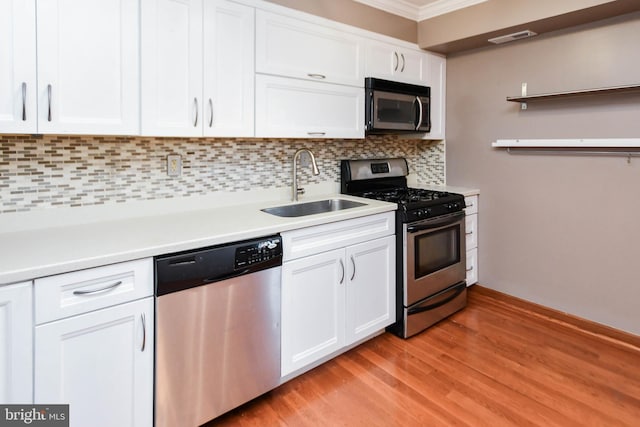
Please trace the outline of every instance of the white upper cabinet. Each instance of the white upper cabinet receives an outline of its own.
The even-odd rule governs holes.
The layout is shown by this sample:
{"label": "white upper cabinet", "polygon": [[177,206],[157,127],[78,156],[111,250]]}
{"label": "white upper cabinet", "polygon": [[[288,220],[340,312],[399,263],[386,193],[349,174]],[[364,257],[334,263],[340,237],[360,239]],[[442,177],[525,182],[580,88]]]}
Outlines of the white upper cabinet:
{"label": "white upper cabinet", "polygon": [[254,8],[221,0],[214,1],[190,0],[143,0],[142,37],[142,135],[164,136],[253,136],[254,61],[253,57],[254,35]]}
{"label": "white upper cabinet", "polygon": [[256,79],[256,137],[324,138],[364,138],[364,88],[315,82],[257,74]]}
{"label": "white upper cabinet", "polygon": [[426,56],[424,52],[417,50],[412,50],[399,47],[395,45],[377,41],[368,41],[366,53],[366,73],[367,77],[373,77],[416,84],[423,84],[427,73],[426,64]]}
{"label": "white upper cabinet", "polygon": [[430,53],[426,53],[427,67],[426,79],[423,83],[431,87],[431,96],[430,100],[431,104],[431,131],[426,136],[427,139],[445,139],[446,85],[446,60],[444,57]]}
{"label": "white upper cabinet", "polygon": [[142,0],[142,32],[141,55],[142,77],[141,89],[142,95],[142,134],[162,136],[202,136],[202,110],[203,37],[202,0]]}
{"label": "white upper cabinet", "polygon": [[364,61],[362,39],[348,33],[306,21],[259,10],[256,13],[256,72],[363,87],[364,81]]}
{"label": "white upper cabinet", "polygon": [[253,8],[222,0],[204,2],[204,92],[205,110],[203,123],[205,136],[254,136],[254,130],[254,12]]}
{"label": "white upper cabinet", "polygon": [[37,129],[36,80],[36,31],[35,2],[20,0],[0,0],[0,133],[36,133]]}
{"label": "white upper cabinet", "polygon": [[37,8],[38,133],[85,134],[139,134],[139,1],[83,0],[38,0]]}

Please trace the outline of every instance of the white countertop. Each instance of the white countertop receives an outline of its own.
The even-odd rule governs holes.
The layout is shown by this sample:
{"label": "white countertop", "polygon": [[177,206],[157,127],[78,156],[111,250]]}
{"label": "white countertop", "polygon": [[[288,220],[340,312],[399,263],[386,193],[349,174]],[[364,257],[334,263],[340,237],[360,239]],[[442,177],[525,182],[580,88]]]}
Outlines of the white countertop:
{"label": "white countertop", "polygon": [[302,202],[336,197],[363,202],[367,205],[334,212],[291,218],[278,217],[259,210],[263,208],[291,203],[281,199],[268,201],[245,193],[243,202],[227,203],[218,207],[208,207],[160,214],[151,212],[113,215],[97,220],[74,221],[68,224],[59,217],[37,227],[19,227],[14,217],[14,228],[8,220],[0,226],[0,285],[114,263],[264,236],[284,231],[396,210],[396,204],[335,194],[305,198]]}

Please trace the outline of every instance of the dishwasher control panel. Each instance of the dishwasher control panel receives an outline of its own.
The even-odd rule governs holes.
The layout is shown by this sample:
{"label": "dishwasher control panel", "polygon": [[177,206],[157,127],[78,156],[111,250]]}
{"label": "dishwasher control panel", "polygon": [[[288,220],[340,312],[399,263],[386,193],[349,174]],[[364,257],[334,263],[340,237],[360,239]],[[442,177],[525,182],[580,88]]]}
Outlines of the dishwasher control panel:
{"label": "dishwasher control panel", "polygon": [[262,263],[282,257],[282,239],[278,236],[273,238],[263,240],[259,242],[255,242],[245,246],[236,247],[235,260],[235,268],[238,269],[247,267],[258,263]]}

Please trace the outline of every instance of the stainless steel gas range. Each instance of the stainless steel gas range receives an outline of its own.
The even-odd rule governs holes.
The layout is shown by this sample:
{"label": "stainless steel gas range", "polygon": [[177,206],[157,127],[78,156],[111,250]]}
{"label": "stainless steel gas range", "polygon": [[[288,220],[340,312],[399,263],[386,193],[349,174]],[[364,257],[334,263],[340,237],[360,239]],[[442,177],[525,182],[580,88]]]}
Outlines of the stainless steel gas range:
{"label": "stainless steel gas range", "polygon": [[397,322],[388,329],[404,339],[414,335],[466,306],[465,212],[464,196],[458,194],[407,187],[408,164],[405,158],[386,159],[341,160],[341,193],[397,203],[396,224],[397,251],[396,258],[396,290]]}

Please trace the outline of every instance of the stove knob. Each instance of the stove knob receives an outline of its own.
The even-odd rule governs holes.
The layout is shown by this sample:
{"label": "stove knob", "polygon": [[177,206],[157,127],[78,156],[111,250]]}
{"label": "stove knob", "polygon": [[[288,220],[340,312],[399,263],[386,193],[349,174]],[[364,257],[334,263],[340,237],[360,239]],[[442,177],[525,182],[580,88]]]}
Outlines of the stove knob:
{"label": "stove knob", "polygon": [[431,214],[432,210],[429,208],[428,207],[425,211],[425,216],[429,216]]}
{"label": "stove knob", "polygon": [[425,215],[425,211],[423,210],[417,210],[416,213],[417,217],[421,218]]}

